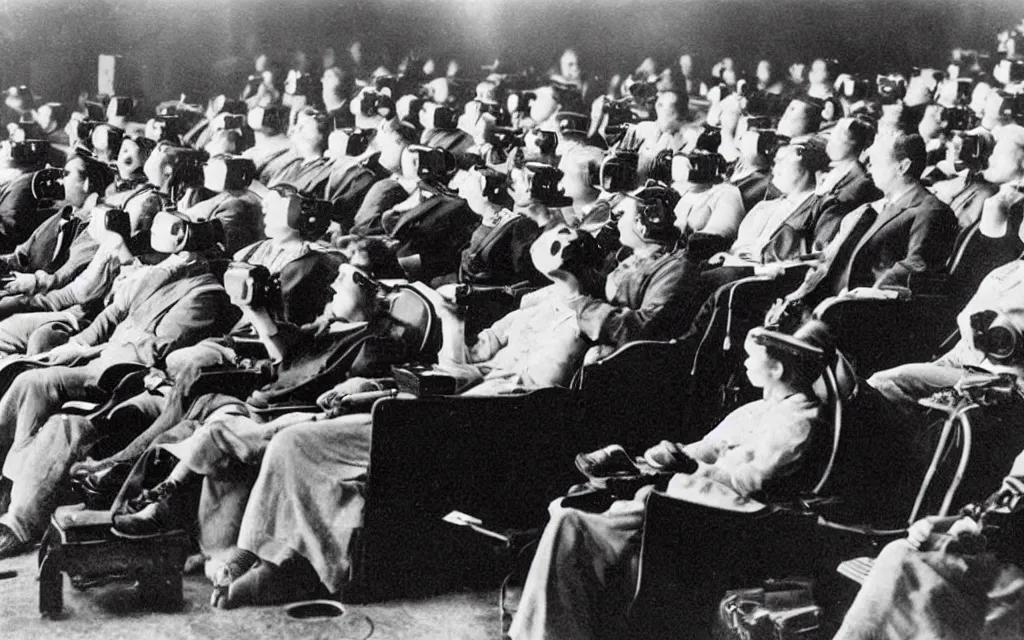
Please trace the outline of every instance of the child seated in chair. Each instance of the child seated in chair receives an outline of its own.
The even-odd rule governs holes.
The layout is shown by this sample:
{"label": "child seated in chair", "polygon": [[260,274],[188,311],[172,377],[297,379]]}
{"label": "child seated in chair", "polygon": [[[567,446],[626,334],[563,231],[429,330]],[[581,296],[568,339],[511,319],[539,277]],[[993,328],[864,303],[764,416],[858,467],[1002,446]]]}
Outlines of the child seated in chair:
{"label": "child seated in chair", "polygon": [[[683,445],[666,441],[648,450],[644,456],[649,467],[668,473],[681,470],[669,479],[667,495],[693,502],[746,512],[760,506],[749,498],[770,482],[794,473],[823,420],[822,407],[811,387],[835,355],[832,340],[823,324],[813,320],[790,335],[758,328],[750,332],[745,343],[747,375],[753,385],[763,388],[764,398],[740,407],[699,442]],[[645,501],[654,485],[642,487],[631,499],[616,500],[601,514],[564,507],[559,499],[550,506],[551,518],[540,540],[510,632],[511,639],[573,639],[626,637],[626,610],[635,587],[640,535],[645,515]],[[633,463],[622,449],[614,445],[579,458],[578,466],[590,476],[602,476]]]}

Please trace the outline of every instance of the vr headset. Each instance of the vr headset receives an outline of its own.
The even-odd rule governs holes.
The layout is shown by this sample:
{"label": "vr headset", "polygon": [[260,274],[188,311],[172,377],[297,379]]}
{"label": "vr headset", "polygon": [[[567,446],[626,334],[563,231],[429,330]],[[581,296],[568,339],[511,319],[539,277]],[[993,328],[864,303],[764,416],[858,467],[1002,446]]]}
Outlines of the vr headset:
{"label": "vr headset", "polygon": [[226,113],[221,116],[222,127],[221,128],[225,130],[236,129],[241,129],[247,124],[247,115],[232,113]]}
{"label": "vr headset", "polygon": [[204,187],[216,192],[231,191],[241,191],[247,189],[255,178],[256,168],[252,160],[237,156],[216,156],[207,160],[204,166]]}
{"label": "vr headset", "polygon": [[506,102],[507,111],[511,114],[516,114],[522,116],[529,114],[531,105],[536,98],[536,93],[532,92],[521,92],[519,93],[513,92],[508,95]]}
{"label": "vr headset", "polygon": [[534,162],[527,162],[524,167],[530,181],[530,198],[548,207],[558,208],[572,205],[572,199],[564,195],[563,191],[558,186],[560,181],[564,174],[559,169],[546,164]]}
{"label": "vr headset", "polygon": [[280,278],[272,274],[266,267],[259,265],[253,265],[243,262],[231,262],[225,272],[223,281],[224,287],[233,305],[262,309],[278,309],[282,304]]}
{"label": "vr headset", "polygon": [[244,101],[235,99],[230,99],[222,94],[213,99],[211,106],[211,111],[214,116],[224,113],[237,114],[245,115],[248,111]]}
{"label": "vr headset", "polygon": [[66,196],[63,184],[65,173],[63,169],[50,168],[41,170],[34,173],[31,180],[31,190],[33,197],[37,200],[50,200],[57,201],[64,200]]}
{"label": "vr headset", "polygon": [[717,152],[722,143],[722,137],[721,128],[705,124],[696,142],[695,148],[699,150],[710,152]]}
{"label": "vr headset", "polygon": [[145,129],[145,137],[156,142],[167,141],[177,143],[179,142],[181,119],[177,116],[158,116],[147,121]]}
{"label": "vr headset", "polygon": [[374,89],[364,89],[358,97],[359,109],[360,114],[366,117],[380,116],[389,119],[395,116],[395,104],[390,94]]}
{"label": "vr headset", "polygon": [[506,150],[517,147],[522,147],[525,145],[524,134],[513,128],[496,126],[491,129],[490,136],[488,140],[494,148]]}
{"label": "vr headset", "polygon": [[362,155],[368,148],[370,143],[372,131],[355,128],[343,128],[334,130],[328,138],[328,146],[329,150],[334,157],[344,156],[348,156],[352,157]]}
{"label": "vr headset", "polygon": [[17,142],[9,142],[5,143],[8,147],[12,164],[20,166],[32,166],[45,164],[49,156],[50,150],[49,142],[45,140],[25,140]]}
{"label": "vr headset", "polygon": [[945,127],[948,132],[963,132],[974,128],[978,126],[980,122],[980,118],[969,107],[961,106],[947,107],[944,113]]}
{"label": "vr headset", "polygon": [[257,107],[249,111],[247,118],[247,122],[250,128],[257,131],[270,130],[281,132],[286,131],[288,127],[289,110],[282,106]]}
{"label": "vr headset", "polygon": [[757,91],[743,96],[740,103],[742,112],[749,117],[781,117],[788,105],[789,101],[786,96],[768,93],[763,91]]}
{"label": "vr headset", "polygon": [[90,139],[93,147],[96,151],[109,153],[110,157],[115,157],[118,152],[125,133],[121,128],[105,123],[98,123],[93,130]]}
{"label": "vr headset", "polygon": [[687,181],[700,184],[713,183],[723,176],[727,167],[724,158],[718,153],[696,150],[689,153],[676,152],[671,157],[670,177],[674,178],[685,169],[687,173]]}
{"label": "vr headset", "polygon": [[563,112],[558,114],[557,119],[557,125],[562,135],[573,134],[585,136],[589,131],[591,122],[589,117],[583,114],[568,112]]}
{"label": "vr headset", "polygon": [[418,170],[417,175],[419,179],[428,184],[435,185],[446,185],[458,168],[458,161],[452,153],[440,147],[433,148],[420,145],[411,145],[407,148],[418,155]]}
{"label": "vr headset", "polygon": [[422,127],[426,130],[430,130],[434,129],[446,131],[451,131],[456,129],[458,124],[458,115],[454,110],[444,106],[428,102],[423,105],[420,114],[420,122]]}
{"label": "vr headset", "polygon": [[118,234],[126,241],[132,237],[132,228],[130,216],[127,211],[102,204],[101,204],[94,207],[91,212],[90,216],[98,216],[102,219],[104,228],[109,232]]}
{"label": "vr headset", "polygon": [[837,91],[842,97],[854,102],[867,99],[874,94],[875,87],[869,78],[859,76],[845,75],[837,79],[836,86]]}
{"label": "vr headset", "polygon": [[1013,325],[1005,315],[991,310],[987,310],[973,314],[970,318],[974,344],[988,359],[998,363],[1006,363],[1020,360],[1024,346],[1024,341],[1019,330]]}
{"label": "vr headset", "polygon": [[134,101],[131,97],[121,96],[115,96],[110,99],[105,111],[107,118],[116,117],[127,117],[130,115],[134,105]]}
{"label": "vr headset", "polygon": [[899,74],[890,74],[876,76],[876,92],[882,105],[889,105],[899,103],[906,96],[907,86],[907,81],[905,77]]}
{"label": "vr headset", "polygon": [[27,140],[42,139],[45,135],[39,126],[33,120],[10,123],[7,125],[8,135],[8,139],[13,142],[23,142]]}
{"label": "vr headset", "polygon": [[606,192],[620,193],[636,189],[638,181],[638,154],[634,152],[626,152],[620,151],[607,156],[602,160],[596,181],[593,182],[595,186]]}
{"label": "vr headset", "polygon": [[554,153],[558,144],[558,139],[555,132],[545,130],[535,129],[524,134],[524,144],[531,144],[543,155],[549,155]]}
{"label": "vr headset", "polygon": [[596,241],[589,234],[560,225],[541,234],[531,245],[530,254],[534,267],[541,273],[550,274],[556,271],[571,271],[588,266],[593,263],[597,254]]}
{"label": "vr headset", "polygon": [[293,186],[286,184],[277,185],[270,190],[285,198],[299,198],[299,209],[289,209],[287,224],[291,228],[299,232],[305,238],[317,238],[326,232],[331,222],[331,203],[326,201],[310,197],[300,192]]}
{"label": "vr headset", "polygon": [[788,144],[790,139],[786,136],[782,136],[772,129],[748,129],[747,135],[750,139],[749,143],[746,137],[740,143],[744,145],[749,144],[754,145],[754,150],[758,156],[763,156],[769,158],[774,158],[779,148]]}
{"label": "vr headset", "polygon": [[999,115],[1003,117],[1007,117],[1018,122],[1024,121],[1024,93],[1011,94],[1003,91],[998,91],[1001,101],[998,110]]}
{"label": "vr headset", "polygon": [[219,220],[213,219],[203,222],[195,222],[177,213],[166,211],[160,211],[154,216],[150,233],[151,245],[154,251],[161,253],[177,253],[183,251],[207,251],[225,245],[225,236],[222,224]]}

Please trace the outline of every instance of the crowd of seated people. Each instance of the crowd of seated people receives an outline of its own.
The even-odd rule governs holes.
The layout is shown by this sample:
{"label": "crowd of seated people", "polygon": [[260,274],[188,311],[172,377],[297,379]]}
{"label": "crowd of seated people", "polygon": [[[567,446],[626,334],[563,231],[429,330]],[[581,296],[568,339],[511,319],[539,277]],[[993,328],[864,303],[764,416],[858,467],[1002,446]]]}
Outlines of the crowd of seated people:
{"label": "crowd of seated people", "polygon": [[[766,58],[747,79],[729,58],[698,79],[690,54],[660,73],[649,59],[603,93],[582,75],[578,53],[568,48],[549,74],[488,69],[477,76],[413,58],[369,73],[357,53],[313,73],[305,56],[284,76],[262,55],[240,97],[212,96],[204,106],[168,100],[149,118],[126,96],[107,96],[75,106],[39,102],[26,86],[7,91],[3,116],[9,135],[0,158],[0,461],[3,465],[0,558],[21,554],[39,541],[71,480],[112,510],[112,531],[130,540],[176,529],[194,529],[217,607],[259,605],[344,592],[362,511],[373,424],[367,403],[394,392],[394,365],[432,367],[456,380],[463,396],[507,395],[570,385],[580,368],[636,341],[694,340],[709,321],[707,310],[722,287],[755,274],[771,278],[797,267],[807,274],[779,303],[805,315],[826,298],[884,298],[945,276],[955,252],[969,236],[988,275],[946,282],[965,305],[957,319],[961,341],[941,359],[874,373],[867,382],[899,411],[913,413],[919,400],[955,384],[970,366],[1019,377],[1024,371],[1024,320],[1020,318],[1024,203],[1024,60],[1012,49],[1021,32],[1010,33],[995,65],[975,52],[957,51],[946,68],[865,77],[846,74],[835,59],[793,65],[781,80]],[[742,510],[753,494],[794,474],[828,418],[811,387],[836,358],[836,342],[826,325],[816,319],[796,326],[744,330],[747,378],[764,398],[742,406],[707,407],[708,414],[729,416],[699,441],[683,445],[666,440],[646,452],[646,465],[672,477],[666,492],[681,499]],[[621,637],[648,487],[596,514],[553,504],[511,633],[514,638]],[[576,461],[590,473],[631,461],[624,449],[612,447]],[[421,335],[402,313],[411,298],[436,317],[437,335]],[[104,414],[69,414],[68,401],[109,402]],[[994,325],[1021,341],[1008,347],[989,335]],[[509,294],[480,313],[480,292]]]}

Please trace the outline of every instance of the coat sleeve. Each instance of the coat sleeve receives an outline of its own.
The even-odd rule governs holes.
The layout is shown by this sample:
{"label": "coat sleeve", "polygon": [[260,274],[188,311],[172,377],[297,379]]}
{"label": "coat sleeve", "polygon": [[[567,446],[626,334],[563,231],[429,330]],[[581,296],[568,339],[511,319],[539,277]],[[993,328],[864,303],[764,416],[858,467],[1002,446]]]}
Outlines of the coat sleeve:
{"label": "coat sleeve", "polygon": [[892,285],[905,286],[911,273],[940,270],[945,264],[952,250],[957,230],[957,222],[950,209],[944,205],[933,205],[914,217],[909,237],[906,256],[878,276],[874,286]]}
{"label": "coat sleeve", "polygon": [[654,274],[643,293],[640,305],[635,309],[619,306],[585,295],[573,304],[582,333],[593,342],[617,347],[631,341],[646,339],[668,340],[682,331],[672,326],[678,309],[693,290],[695,277],[693,266],[686,258],[669,261]]}

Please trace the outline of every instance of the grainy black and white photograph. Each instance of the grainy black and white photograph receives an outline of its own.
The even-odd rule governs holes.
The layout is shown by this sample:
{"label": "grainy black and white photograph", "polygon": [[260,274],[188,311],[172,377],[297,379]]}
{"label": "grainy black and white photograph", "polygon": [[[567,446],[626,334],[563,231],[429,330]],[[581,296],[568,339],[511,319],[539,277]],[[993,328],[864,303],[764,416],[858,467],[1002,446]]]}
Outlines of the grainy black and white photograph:
{"label": "grainy black and white photograph", "polygon": [[0,0],[0,639],[20,640],[1024,640],[1024,5],[1018,0]]}

